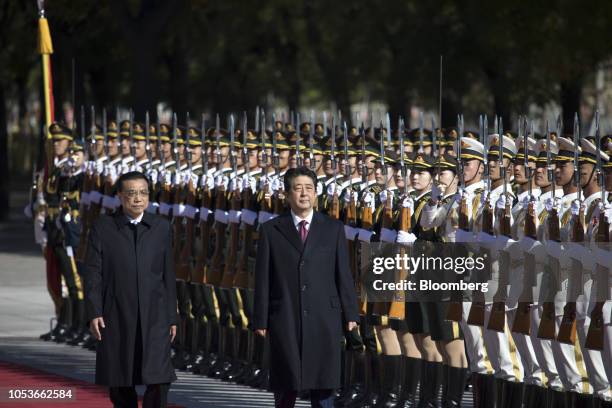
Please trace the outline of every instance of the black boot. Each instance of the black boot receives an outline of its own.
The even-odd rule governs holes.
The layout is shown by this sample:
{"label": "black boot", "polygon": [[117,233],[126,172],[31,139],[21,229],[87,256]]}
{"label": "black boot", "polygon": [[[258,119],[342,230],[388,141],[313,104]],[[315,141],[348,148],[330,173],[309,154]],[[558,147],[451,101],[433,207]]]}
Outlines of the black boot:
{"label": "black boot", "polygon": [[442,381],[441,372],[442,363],[430,362],[422,359],[421,364],[421,376],[418,408],[433,408],[438,406],[437,401],[437,392]]}
{"label": "black boot", "polygon": [[206,323],[206,329],[204,334],[206,338],[204,339],[206,352],[203,356],[203,359],[195,366],[193,370],[195,374],[206,375],[211,366],[215,364],[219,354],[219,323],[216,317],[209,317]]}
{"label": "black boot", "polygon": [[366,408],[375,407],[378,401],[381,388],[381,356],[374,352],[370,353],[366,353],[367,360],[366,371],[366,393],[359,399],[355,400],[347,406],[353,408]]}
{"label": "black boot", "polygon": [[524,384],[520,382],[509,381],[505,381],[503,385],[502,398],[502,405],[497,408],[522,408],[523,396]]}
{"label": "black boot", "polygon": [[602,408],[612,408],[612,401],[609,401],[599,400],[599,407]]}
{"label": "black boot", "polygon": [[352,353],[355,352],[351,350],[347,350],[343,348],[342,352],[341,369],[341,387],[336,393],[334,399],[335,405],[338,405],[338,402],[343,399],[346,394],[350,388],[350,375],[352,364]]}
{"label": "black boot", "polygon": [[566,394],[565,392],[550,388],[546,390],[546,408],[561,408],[565,406],[565,402]]}
{"label": "black boot", "polygon": [[380,395],[379,400],[376,406],[383,408],[392,408],[399,407],[400,405],[402,386],[403,362],[404,360],[402,355],[383,355],[382,358],[383,382]]}
{"label": "black boot", "polygon": [[474,408],[480,408],[499,407],[496,397],[502,395],[504,380],[494,378],[492,375],[476,373],[472,373],[471,377],[472,389],[474,401]]}
{"label": "black boot", "polygon": [[366,376],[367,356],[364,351],[355,351],[350,353],[352,358],[351,366],[351,370],[349,374],[350,378],[350,387],[347,392],[345,392],[344,396],[337,401],[337,405],[342,407],[352,405],[355,401],[359,401],[365,398],[366,392]]}
{"label": "black boot", "polygon": [[62,298],[62,301],[59,312],[55,318],[56,322],[54,327],[51,328],[49,332],[42,334],[39,338],[44,341],[55,341],[59,330],[60,330],[61,324],[59,323],[64,323],[63,321],[65,317],[65,312],[62,310],[64,309],[63,305],[67,302],[69,302],[69,298]]}
{"label": "black boot", "polygon": [[255,335],[253,339],[254,343],[253,358],[253,366],[249,374],[242,381],[243,384],[256,388],[265,388],[268,376],[268,372],[265,366],[265,358],[266,338],[258,335]]}
{"label": "black boot", "polygon": [[467,369],[447,366],[445,366],[445,377],[442,400],[442,408],[460,407],[461,405],[462,397],[465,389],[466,379],[469,373]]}
{"label": "black boot", "polygon": [[546,407],[546,393],[541,391],[546,391],[544,388],[533,384],[528,384],[524,386],[523,403],[524,407]]}
{"label": "black boot", "polygon": [[58,322],[58,329],[56,333],[54,341],[58,343],[62,343],[66,341],[70,334],[70,328],[72,320],[72,302],[70,298],[65,298],[62,304],[60,312],[60,318]]}
{"label": "black boot", "polygon": [[566,394],[570,396],[567,398],[569,399],[569,403],[567,406],[571,408],[592,408],[594,401],[593,395],[589,394],[584,394],[571,392]]}
{"label": "black boot", "polygon": [[81,299],[76,299],[74,306],[73,313],[74,319],[73,321],[74,333],[73,337],[66,343],[74,346],[80,346],[84,344],[84,338],[89,332],[86,325],[86,320],[85,301]]}
{"label": "black boot", "polygon": [[234,346],[235,352],[232,356],[232,365],[230,369],[225,372],[221,379],[225,381],[235,382],[237,377],[240,376],[247,366],[248,355],[248,331],[241,328],[236,328],[233,336],[235,344]]}
{"label": "black boot", "polygon": [[404,364],[402,379],[402,388],[401,397],[398,406],[406,408],[412,408],[417,406],[417,396],[418,398],[417,390],[419,386],[421,375],[422,360],[405,356],[403,356]]}
{"label": "black boot", "polygon": [[184,359],[185,353],[185,349],[186,327],[187,320],[186,316],[179,315],[176,336],[174,344],[174,348],[175,352],[172,358],[172,363],[175,369],[182,370],[185,368]]}

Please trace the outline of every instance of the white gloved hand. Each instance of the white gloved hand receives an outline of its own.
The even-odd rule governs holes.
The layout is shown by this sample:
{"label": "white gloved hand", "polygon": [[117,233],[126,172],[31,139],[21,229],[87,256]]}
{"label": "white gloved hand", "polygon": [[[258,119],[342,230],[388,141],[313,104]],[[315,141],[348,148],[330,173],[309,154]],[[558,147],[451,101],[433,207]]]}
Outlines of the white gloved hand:
{"label": "white gloved hand", "polygon": [[414,206],[414,203],[411,197],[407,196],[403,198],[402,203],[402,207],[404,208],[408,208],[412,210]]}
{"label": "white gloved hand", "polygon": [[379,198],[382,205],[384,205],[385,204],[387,200],[388,192],[387,190],[382,190],[379,194]]}
{"label": "white gloved hand", "polygon": [[326,192],[328,196],[333,196],[336,190],[336,184],[332,182],[327,187]]}
{"label": "white gloved hand", "polygon": [[194,190],[197,189],[199,178],[199,177],[197,174],[193,173],[192,172],[190,180],[191,184],[191,185]]}
{"label": "white gloved hand", "polygon": [[410,244],[416,241],[417,237],[412,233],[401,230],[399,230],[397,234],[397,238],[396,241],[397,243],[406,244]]}
{"label": "white gloved hand", "polygon": [[259,189],[262,190],[263,190],[265,186],[269,184],[270,181],[269,178],[265,175],[259,179]]}
{"label": "white gloved hand", "polygon": [[172,185],[172,175],[170,172],[166,171],[165,173],[164,171],[164,184],[167,185]]}
{"label": "white gloved hand", "polygon": [[481,205],[484,205],[489,199],[489,195],[490,197],[489,191],[485,190],[484,190],[481,195]]}
{"label": "white gloved hand", "polygon": [[498,199],[496,203],[496,208],[500,209],[504,209],[506,205],[506,195],[502,194],[501,194]]}
{"label": "white gloved hand", "polygon": [[154,183],[158,180],[158,172],[156,169],[152,168],[148,171],[148,176],[150,181]]}
{"label": "white gloved hand", "polygon": [[343,195],[343,200],[346,204],[350,204],[352,199],[354,199],[353,195],[353,191],[349,189],[346,189]]}
{"label": "white gloved hand", "polygon": [[580,201],[577,200],[573,200],[571,204],[571,209],[572,215],[579,215],[582,205],[581,205]]}
{"label": "white gloved hand", "polygon": [[281,189],[282,184],[279,178],[278,177],[274,177],[271,182],[271,190],[275,192]]}
{"label": "white gloved hand", "polygon": [[95,163],[95,171],[97,174],[101,174],[104,172],[105,168],[104,163],[101,161],[99,161]]}
{"label": "white gloved hand", "polygon": [[368,191],[368,192],[364,194],[363,199],[365,206],[372,208],[376,207],[375,206],[374,194],[373,193]]}
{"label": "white gloved hand", "polygon": [[187,170],[181,173],[181,180],[182,184],[188,184],[191,180],[191,176],[192,174]]}
{"label": "white gloved hand", "polygon": [[229,181],[228,177],[223,175],[217,175],[215,179],[215,186],[219,188],[223,186],[227,191],[227,188]]}
{"label": "white gloved hand", "polygon": [[240,177],[235,177],[231,179],[229,185],[229,189],[230,191],[234,191],[238,189],[240,191],[242,191],[242,181]]}
{"label": "white gloved hand", "polygon": [[117,170],[117,168],[113,166],[109,167],[108,177],[110,178],[111,182],[111,184],[115,184],[116,181],[118,177]]}

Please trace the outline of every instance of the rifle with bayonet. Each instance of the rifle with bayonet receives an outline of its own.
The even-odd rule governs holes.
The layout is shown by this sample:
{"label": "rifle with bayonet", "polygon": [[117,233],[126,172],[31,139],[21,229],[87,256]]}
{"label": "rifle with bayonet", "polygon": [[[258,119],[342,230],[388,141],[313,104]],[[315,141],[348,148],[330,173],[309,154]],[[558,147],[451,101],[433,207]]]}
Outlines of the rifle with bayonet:
{"label": "rifle with bayonet", "polygon": [[[554,296],[560,289],[560,261],[555,257],[548,257],[549,264],[545,266],[545,273],[551,276],[551,286],[544,297],[543,301],[542,314],[537,334],[538,338],[550,340],[556,339],[556,313],[555,309]],[[557,209],[555,203],[555,194],[556,188],[554,176],[554,167],[551,154],[551,131],[546,120],[547,144],[547,175],[552,184],[552,206],[548,212],[546,220],[547,228],[548,242],[554,242],[558,247],[560,242],[560,224]],[[557,135],[561,135],[561,121],[559,116],[557,123]]]}
{"label": "rifle with bayonet", "polygon": [[[404,200],[410,199],[407,190],[407,168],[405,164],[404,139],[404,121],[400,116],[398,124],[400,154],[400,169],[404,182],[404,190],[400,201],[399,224],[398,228],[402,231],[411,231],[411,206],[403,204]],[[405,299],[404,292],[398,290],[394,295],[394,299],[389,308],[389,316],[390,326],[397,331],[403,325],[399,324],[405,319]],[[401,282],[408,278],[408,273],[402,262],[402,267],[397,270],[395,282]],[[402,259],[406,253],[406,249],[401,245],[399,254]]]}
{"label": "rifle with bayonet", "polygon": [[150,120],[149,113],[150,112],[146,111],[145,118],[145,149],[147,160],[147,173],[148,171],[149,173],[152,168],[152,154],[150,142]]}
{"label": "rifle with bayonet", "polygon": [[[487,328],[494,331],[503,332],[506,324],[506,302],[508,293],[509,275],[511,265],[511,261],[509,255],[506,251],[499,251],[498,274],[498,288],[494,296]],[[511,238],[511,207],[510,209],[511,200],[507,194],[506,169],[504,162],[504,141],[503,120],[499,116],[498,123],[499,147],[498,156],[498,164],[500,171],[500,175],[503,185],[504,209],[495,208],[496,215],[499,220],[499,235]],[[522,137],[521,128],[519,125],[519,138]]]}
{"label": "rifle with bayonet", "polygon": [[[467,205],[467,198],[465,192],[465,180],[463,170],[463,163],[461,158],[462,154],[462,143],[461,139],[463,132],[463,121],[461,115],[458,115],[457,119],[458,125],[458,137],[456,143],[457,171],[456,171],[460,178],[460,187],[461,195],[459,204],[458,223],[458,228],[466,232],[470,230],[469,221],[469,217]],[[462,321],[463,317],[462,294],[458,291],[453,291],[451,295],[451,300],[447,312],[446,320],[458,322]]]}
{"label": "rifle with bayonet", "polygon": [[[529,335],[531,331],[531,317],[530,313],[533,302],[533,288],[536,284],[535,280],[536,278],[536,262],[535,255],[526,251],[524,254],[524,267],[523,288],[518,302],[516,315],[511,330],[525,335]],[[526,132],[526,117],[525,120],[525,132],[523,146],[525,156],[524,161],[525,176],[528,182],[528,194],[529,200],[524,225],[524,236],[537,241],[535,202],[532,195],[532,179],[533,175],[528,162],[528,135],[534,135],[533,126],[533,121],[531,122],[530,131]]]}
{"label": "rifle with bayonet", "polygon": [[[235,287],[243,289],[251,288],[252,286],[249,281],[249,259],[255,256],[255,248],[254,243],[255,229],[254,225],[244,222],[244,227],[242,237],[242,252],[238,263],[236,276],[233,283]],[[248,147],[248,137],[247,114],[245,111],[243,115],[242,146],[243,161],[245,169],[245,175],[247,182],[243,184],[242,197],[242,205],[243,213],[246,211],[256,212],[253,201],[252,192],[253,185],[251,183],[250,153]],[[259,121],[255,121],[257,126]],[[258,132],[257,127],[254,132]],[[299,119],[299,112],[297,115]]]}
{"label": "rifle with bayonet", "polygon": [[[588,329],[585,343],[585,347],[589,349],[604,351],[604,320],[603,309],[605,302],[609,296],[609,270],[607,266],[596,262],[594,280],[596,298],[594,306],[590,314],[591,322]],[[595,125],[596,161],[596,166],[599,185],[601,189],[601,195],[599,203],[599,216],[595,238],[595,249],[609,251],[610,236],[609,231],[610,225],[606,215],[605,177],[602,165],[601,150],[601,139],[599,117],[599,111],[595,112]]]}
{"label": "rifle with bayonet", "polygon": [[203,171],[201,187],[198,191],[198,196],[200,204],[199,223],[199,236],[201,248],[196,259],[196,263],[192,277],[192,282],[201,283],[207,283],[207,268],[210,234],[210,228],[209,213],[212,202],[212,196],[206,179],[211,176],[208,173],[208,153],[206,147],[206,137],[207,133],[205,115],[202,113],[201,122],[201,129],[202,159]]}
{"label": "rifle with bayonet", "polygon": [[[277,147],[277,132],[281,131],[278,129],[274,128],[272,132],[272,165],[274,169],[275,178],[280,181],[280,159]],[[280,214],[282,206],[280,186],[277,191],[272,192],[273,196],[273,200],[272,211],[275,214]],[[273,114],[273,122],[276,123],[275,114]]]}
{"label": "rifle with bayonet", "polygon": [[[181,132],[178,126],[177,114],[174,113],[172,122],[173,142],[173,148],[174,158],[176,165],[173,176],[172,205],[173,245],[174,260],[177,271],[177,276],[180,272],[178,271],[181,260],[180,257],[182,245],[181,246],[182,234],[182,224],[183,218],[181,213],[180,215],[180,206],[182,202],[181,195],[182,197],[183,182],[180,169],[180,154],[178,146],[178,138]],[[184,277],[177,277],[178,279],[182,279]]]}
{"label": "rifle with bayonet", "polygon": [[[240,222],[233,222],[230,218],[229,226],[230,232],[229,243],[221,285],[221,288],[229,289],[233,287],[234,279],[236,275],[236,270],[239,241],[239,232]],[[230,136],[230,156],[232,168],[233,188],[230,192],[229,203],[230,201],[230,212],[236,214],[242,209],[241,184],[241,180],[237,173],[237,155],[235,147],[235,125],[233,113],[230,117],[230,124],[229,128]]]}
{"label": "rifle with bayonet", "polygon": [[132,166],[134,169],[136,165],[135,144],[133,133],[134,118],[132,109],[130,109],[129,112],[128,120],[129,124],[129,138],[130,154],[132,158]]}
{"label": "rifle with bayonet", "polygon": [[[83,195],[90,195],[94,188],[96,176],[97,155],[95,135],[96,131],[95,126],[95,111],[93,105],[91,108],[91,116],[90,137],[88,143],[89,151],[93,157],[93,166],[89,166],[85,174],[82,187]],[[82,205],[81,211],[82,227],[79,239],[79,246],[76,255],[76,259],[83,262],[85,258],[87,244],[88,240],[89,230],[93,221],[91,207],[91,202],[87,206]],[[82,140],[85,140],[85,115],[83,106],[81,106],[81,113],[80,128]]]}
{"label": "rifle with bayonet", "polygon": [[[557,338],[558,342],[574,345],[576,340],[577,331],[576,312],[576,300],[583,290],[582,273],[583,266],[581,261],[572,257],[571,260],[571,267],[568,277],[568,283],[566,303],[564,307],[564,311]],[[573,134],[574,148],[574,182],[578,192],[577,203],[579,208],[577,212],[572,212],[570,238],[571,242],[575,245],[583,245],[585,236],[584,223],[584,209],[582,203],[579,166],[580,126],[577,112],[575,113]]]}
{"label": "rifle with bayonet", "polygon": [[[481,291],[475,290],[472,293],[472,301],[467,320],[468,324],[484,327],[485,325],[485,302],[484,295]],[[459,139],[464,135],[464,122],[462,116],[460,124]],[[472,270],[471,273],[475,274],[477,282],[481,280],[480,272],[476,270]],[[460,218],[469,217],[469,213],[465,216],[461,215]],[[464,211],[462,206],[459,208],[461,209],[460,213]],[[479,130],[484,132],[484,128]],[[467,209],[467,201],[466,203],[466,211]]]}
{"label": "rifle with bayonet", "polygon": [[[385,206],[384,207],[382,216],[381,229],[393,229],[393,201],[391,192],[388,188],[388,175],[385,157],[383,125],[381,121],[380,126],[380,141],[379,146],[381,166],[381,170],[384,177],[384,186],[386,193],[386,201],[380,204]],[[378,325],[379,324],[385,325],[388,321],[388,316],[391,303],[389,302],[375,302],[373,309],[372,314],[375,319],[379,319]]]}
{"label": "rifle with bayonet", "polygon": [[[193,244],[195,229],[195,222],[194,218],[183,216],[184,232],[184,239],[181,252],[179,257],[180,265],[180,271],[177,271],[177,277],[181,277],[186,281],[192,281],[191,261],[193,256]],[[185,178],[180,201],[184,200],[186,208],[193,208],[196,202],[197,188],[197,181],[195,184],[192,180],[193,175],[192,170],[193,165],[192,160],[192,154],[190,145],[191,133],[189,127],[190,120],[188,112],[186,116],[185,153],[184,152],[188,165],[188,170],[189,179]],[[182,197],[186,194],[185,198]]]}
{"label": "rifle with bayonet", "polygon": [[330,212],[330,216],[335,219],[340,219],[340,204],[338,192],[337,177],[337,162],[335,149],[336,147],[336,129],[335,116],[332,115],[331,143],[331,147],[330,158],[333,174],[333,181],[332,181],[334,188],[332,197],[331,201]]}
{"label": "rifle with bayonet", "polygon": [[[224,258],[224,253],[226,238],[226,232],[227,224],[216,220],[214,225],[215,233],[215,246],[209,271],[211,275],[207,278],[207,282],[217,287],[221,283],[223,272],[222,265]],[[221,151],[220,140],[221,135],[220,130],[220,119],[217,113],[215,127],[215,140],[217,172],[216,177],[223,179],[223,159]],[[215,211],[227,212],[227,207],[226,188],[224,182],[219,182],[215,181]]]}

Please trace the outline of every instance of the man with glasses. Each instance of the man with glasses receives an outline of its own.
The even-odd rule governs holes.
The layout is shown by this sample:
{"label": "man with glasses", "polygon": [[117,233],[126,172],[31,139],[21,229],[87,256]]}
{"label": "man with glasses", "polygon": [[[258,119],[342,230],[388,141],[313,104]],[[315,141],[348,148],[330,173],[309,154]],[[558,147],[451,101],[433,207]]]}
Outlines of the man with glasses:
{"label": "man with glasses", "polygon": [[124,173],[117,181],[117,194],[121,202],[121,210],[113,216],[101,216],[94,224],[90,232],[86,263],[85,282],[88,313],[92,333],[98,341],[96,361],[96,384],[110,386],[110,398],[115,407],[138,407],[138,400],[134,385],[147,385],[142,407],[165,407],[170,382],[176,380],[170,357],[170,345],[176,333],[177,308],[174,265],[172,254],[169,222],[163,218],[145,211],[149,200],[149,182],[144,174],[136,171]]}

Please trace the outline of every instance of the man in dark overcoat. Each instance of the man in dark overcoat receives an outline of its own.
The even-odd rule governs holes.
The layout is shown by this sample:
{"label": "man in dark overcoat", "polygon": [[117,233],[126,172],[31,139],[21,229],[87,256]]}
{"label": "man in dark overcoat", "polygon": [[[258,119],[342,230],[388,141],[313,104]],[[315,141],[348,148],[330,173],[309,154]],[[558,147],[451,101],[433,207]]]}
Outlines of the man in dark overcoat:
{"label": "man in dark overcoat", "polygon": [[85,282],[90,329],[98,341],[96,359],[96,384],[110,386],[110,398],[115,407],[137,407],[137,396],[134,385],[147,385],[143,401],[143,407],[165,407],[170,383],[177,379],[170,360],[171,344],[175,336],[177,308],[175,278],[171,247],[171,230],[168,221],[145,211],[148,205],[149,183],[143,173],[130,172],[122,175],[116,183],[123,210],[112,216],[101,216],[93,226],[90,232],[86,263]]}
{"label": "man in dark overcoat", "polygon": [[332,391],[340,386],[341,362],[341,344],[343,336],[343,324],[349,331],[355,328],[359,317],[355,287],[349,268],[347,246],[343,223],[313,210],[313,205],[316,199],[316,174],[307,168],[301,167],[288,170],[284,178],[286,199],[290,207],[290,211],[261,225],[260,230],[256,263],[254,312],[252,326],[260,336],[269,336],[271,350],[270,373],[270,387],[275,393],[276,407],[293,407],[298,391],[310,390],[312,407],[333,407]]}

